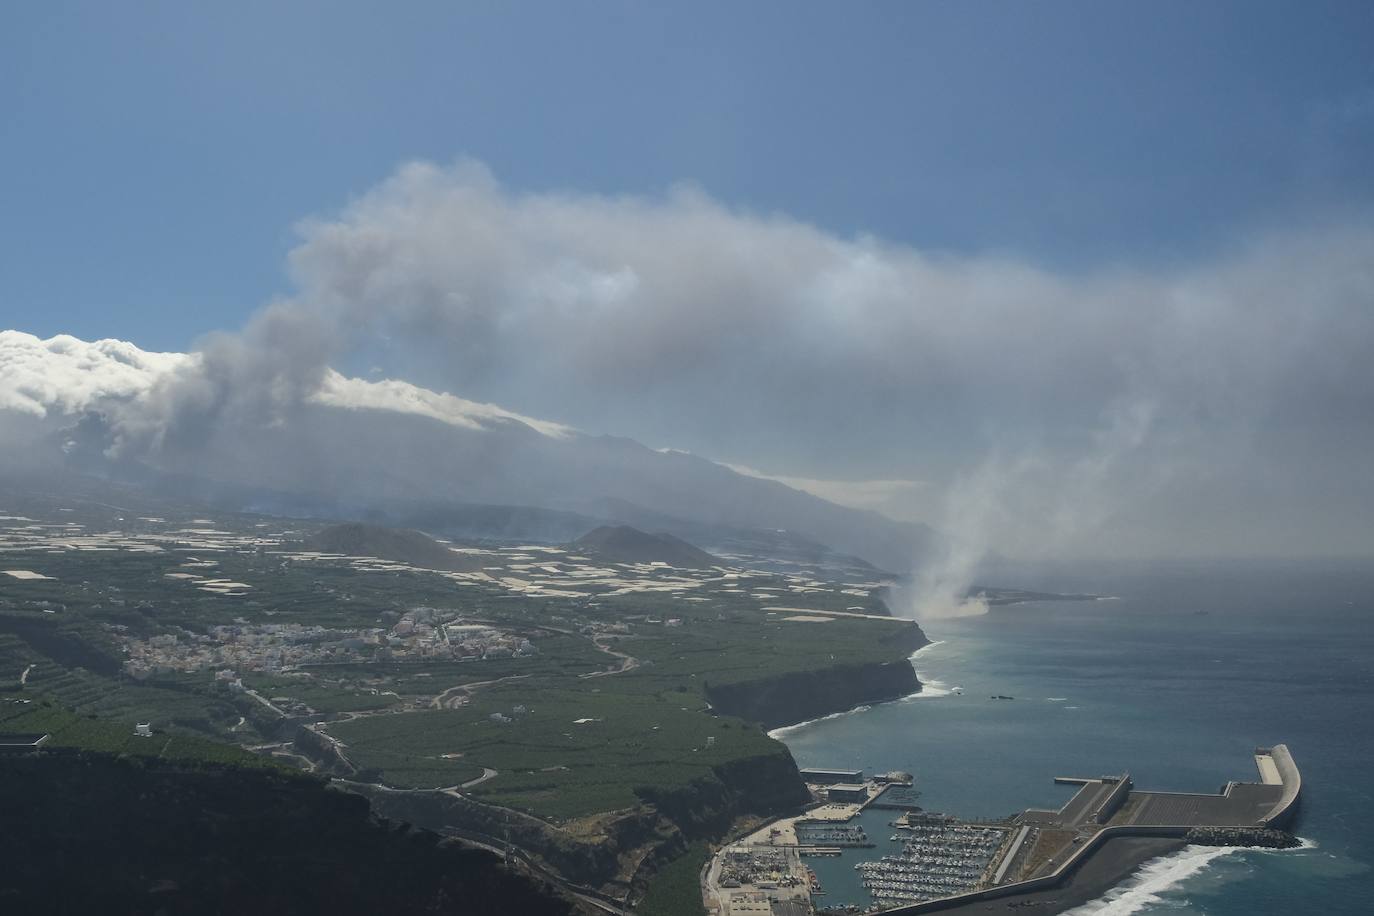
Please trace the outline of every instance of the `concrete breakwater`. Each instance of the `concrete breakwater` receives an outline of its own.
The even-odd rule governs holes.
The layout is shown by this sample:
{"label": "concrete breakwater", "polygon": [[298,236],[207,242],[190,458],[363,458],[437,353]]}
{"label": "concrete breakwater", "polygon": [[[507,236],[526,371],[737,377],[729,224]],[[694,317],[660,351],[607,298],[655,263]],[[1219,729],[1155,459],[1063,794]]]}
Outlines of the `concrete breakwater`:
{"label": "concrete breakwater", "polygon": [[[1281,828],[1291,822],[1301,793],[1300,775],[1285,745],[1254,749],[1260,782],[1231,781],[1214,793],[1137,790],[1129,773],[1092,777],[1055,777],[1056,782],[1079,785],[1076,794],[1057,810],[1029,808],[1012,817],[993,822],[962,821],[945,815],[911,811],[891,825],[906,833],[901,853],[855,864],[872,899],[886,916],[914,916],[926,913],[983,913],[991,909],[1045,907],[1044,913],[1059,913],[1104,894],[1150,859],[1182,849],[1187,845],[1283,848],[1301,844]],[[711,870],[703,891],[728,916],[756,912],[755,905],[789,898],[792,887],[771,879],[711,884]],[[768,825],[738,843],[727,855],[756,855],[760,849],[804,850],[805,835],[796,818]],[[834,798],[805,815],[809,820],[823,819],[832,834],[842,830],[863,806],[838,804]],[[841,771],[808,771],[828,779],[850,775]],[[831,791],[856,787],[836,784]]]}
{"label": "concrete breakwater", "polygon": [[[1057,813],[1028,809],[1013,822],[1075,832],[1076,838],[1061,850],[1067,854],[1051,858],[1016,881],[960,895],[926,901],[883,911],[891,916],[910,916],[931,912],[974,912],[983,901],[1014,898],[1010,905],[1049,903],[1043,892],[1061,893],[1085,869],[1108,858],[1103,851],[1112,843],[1149,838],[1201,845],[1287,848],[1301,844],[1280,827],[1292,822],[1301,792],[1301,775],[1286,745],[1256,748],[1255,756],[1261,783],[1230,782],[1217,795],[1127,791],[1124,805],[1100,828],[1095,823],[1096,800],[1111,791],[1108,786],[1131,782],[1129,776],[1078,780],[1084,787]],[[1123,876],[1160,851],[1148,848],[1133,855],[1120,855],[1115,869]],[[1168,817],[1151,817],[1156,810]]]}

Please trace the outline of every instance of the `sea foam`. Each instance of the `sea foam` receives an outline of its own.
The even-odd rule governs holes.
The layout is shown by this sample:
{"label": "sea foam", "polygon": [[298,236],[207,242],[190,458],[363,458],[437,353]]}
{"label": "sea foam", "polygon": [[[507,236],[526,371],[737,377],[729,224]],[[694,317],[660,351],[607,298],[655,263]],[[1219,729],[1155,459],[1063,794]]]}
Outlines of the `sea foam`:
{"label": "sea foam", "polygon": [[[920,699],[926,699],[947,696],[954,692],[954,689],[944,682],[928,676],[920,670],[915,670],[918,679],[921,683],[921,690],[900,698],[897,702],[905,702]],[[936,640],[918,649],[909,656],[909,661],[914,663],[919,657],[930,650],[945,644],[945,640]]]}
{"label": "sea foam", "polygon": [[1315,841],[1299,837],[1300,845],[1289,850],[1250,846],[1242,847],[1223,847],[1189,846],[1179,852],[1149,861],[1126,882],[1114,888],[1101,898],[1066,911],[1062,916],[1126,916],[1137,913],[1162,900],[1162,894],[1175,888],[1202,871],[1215,860],[1243,851],[1279,854],[1316,848]]}
{"label": "sea foam", "polygon": [[898,702],[905,702],[923,699],[937,698],[950,695],[954,688],[949,687],[946,683],[936,679],[928,678],[921,672],[917,671],[917,676],[923,686],[920,691],[899,698]]}
{"label": "sea foam", "polygon": [[814,719],[802,721],[794,724],[773,729],[767,732],[770,738],[779,739],[811,726],[817,723],[842,717],[870,709],[870,706],[861,706],[838,712]]}
{"label": "sea foam", "polygon": [[1147,862],[1134,876],[1099,899],[1066,911],[1065,916],[1126,916],[1140,912],[1150,905],[1159,902],[1162,894],[1202,871],[1214,860],[1234,852],[1234,848],[1189,846],[1177,853]]}

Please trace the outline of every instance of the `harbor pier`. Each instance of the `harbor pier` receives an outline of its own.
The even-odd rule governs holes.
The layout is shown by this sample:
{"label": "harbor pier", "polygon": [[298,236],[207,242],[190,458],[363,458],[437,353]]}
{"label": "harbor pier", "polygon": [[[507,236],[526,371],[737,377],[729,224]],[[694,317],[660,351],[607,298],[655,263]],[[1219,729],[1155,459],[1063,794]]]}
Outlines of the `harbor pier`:
{"label": "harbor pier", "polygon": [[[894,822],[902,845],[900,851],[855,866],[881,914],[901,916],[938,912],[952,914],[1014,913],[1030,905],[1038,915],[1051,916],[1101,895],[1148,860],[1193,843],[1208,845],[1290,845],[1297,841],[1284,832],[1294,822],[1301,797],[1301,775],[1286,745],[1279,744],[1254,750],[1258,781],[1229,781],[1216,793],[1186,793],[1139,790],[1129,773],[1095,777],[1055,777],[1056,782],[1080,787],[1059,810],[1029,809],[998,822],[967,821],[910,807]],[[882,796],[889,786],[870,780],[866,794],[855,784],[844,785],[846,800],[821,804],[805,814],[775,822],[719,852],[705,874],[703,897],[712,916],[765,912],[773,896],[792,913],[815,905],[808,891],[819,891],[814,875],[800,860],[801,855],[836,855],[843,849],[871,846],[861,827],[846,824]],[[756,884],[746,878],[760,871],[727,865],[751,862],[779,866]],[[816,777],[851,776],[851,771],[812,771]],[[719,885],[721,874],[729,874],[732,887]]]}

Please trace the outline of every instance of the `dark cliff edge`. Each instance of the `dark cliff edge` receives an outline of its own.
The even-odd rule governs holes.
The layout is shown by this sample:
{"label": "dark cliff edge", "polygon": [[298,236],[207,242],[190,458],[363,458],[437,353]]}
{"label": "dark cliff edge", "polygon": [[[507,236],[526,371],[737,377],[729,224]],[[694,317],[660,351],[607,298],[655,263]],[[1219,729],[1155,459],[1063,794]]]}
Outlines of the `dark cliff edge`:
{"label": "dark cliff edge", "polygon": [[398,792],[352,782],[348,787],[368,797],[376,810],[389,817],[403,819],[423,827],[497,845],[509,841],[569,880],[591,888],[604,888],[610,893],[617,877],[623,852],[658,835],[658,814],[650,809],[634,809],[606,817],[596,830],[573,832],[516,810],[483,803],[454,794],[435,792]]}
{"label": "dark cliff edge", "polygon": [[[805,672],[793,672],[723,685],[706,684],[706,694],[715,712],[757,722],[770,729],[791,725],[873,703],[888,701],[919,692],[921,685],[909,660],[904,658],[898,660],[842,665]],[[912,653],[930,642],[915,624],[900,637],[901,649]]]}
{"label": "dark cliff edge", "polygon": [[290,916],[309,913],[362,914],[569,914],[577,908],[550,886],[511,871],[489,852],[463,847],[436,834],[372,816],[365,798],[333,790],[317,777],[232,766],[182,763],[86,752],[53,751],[0,759],[0,806],[9,829],[0,834],[0,854],[7,865],[0,877],[0,912],[239,914]]}
{"label": "dark cliff edge", "polygon": [[698,779],[687,785],[668,789],[652,786],[637,786],[634,791],[675,825],[688,840],[714,838],[726,832],[734,821],[744,815],[776,815],[801,806],[810,801],[810,795],[801,779],[796,765],[789,751],[782,747],[777,753],[735,760],[714,768],[710,777]]}
{"label": "dark cliff edge", "polygon": [[781,746],[777,752],[736,760],[715,768],[711,775],[679,787],[638,786],[634,789],[644,805],[596,818],[594,830],[589,819],[567,829],[523,813],[444,793],[396,792],[354,783],[350,787],[368,796],[380,812],[424,826],[481,841],[508,840],[570,880],[589,889],[621,899],[630,892],[636,876],[682,853],[693,840],[720,837],[739,817],[774,816],[798,809],[811,799],[789,751]]}

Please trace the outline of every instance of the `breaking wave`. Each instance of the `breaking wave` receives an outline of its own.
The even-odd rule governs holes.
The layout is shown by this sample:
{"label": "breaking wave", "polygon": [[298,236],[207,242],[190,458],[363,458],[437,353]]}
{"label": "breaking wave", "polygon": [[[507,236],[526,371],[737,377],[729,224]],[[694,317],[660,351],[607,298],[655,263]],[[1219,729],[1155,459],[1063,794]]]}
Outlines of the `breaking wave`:
{"label": "breaking wave", "polygon": [[[1128,881],[1108,892],[1104,897],[1066,911],[1062,916],[1131,916],[1162,900],[1162,895],[1203,871],[1213,861],[1241,851],[1259,851],[1282,854],[1289,851],[1254,847],[1214,847],[1190,846],[1177,853],[1149,861]],[[1294,851],[1315,848],[1316,842],[1300,838],[1302,843]]]}
{"label": "breaking wave", "polygon": [[1232,854],[1236,849],[1225,847],[1200,847],[1190,846],[1180,852],[1148,862],[1130,880],[1108,892],[1104,897],[1067,911],[1064,916],[1126,916],[1137,913],[1151,904],[1159,902],[1162,894],[1205,869],[1213,860]]}

